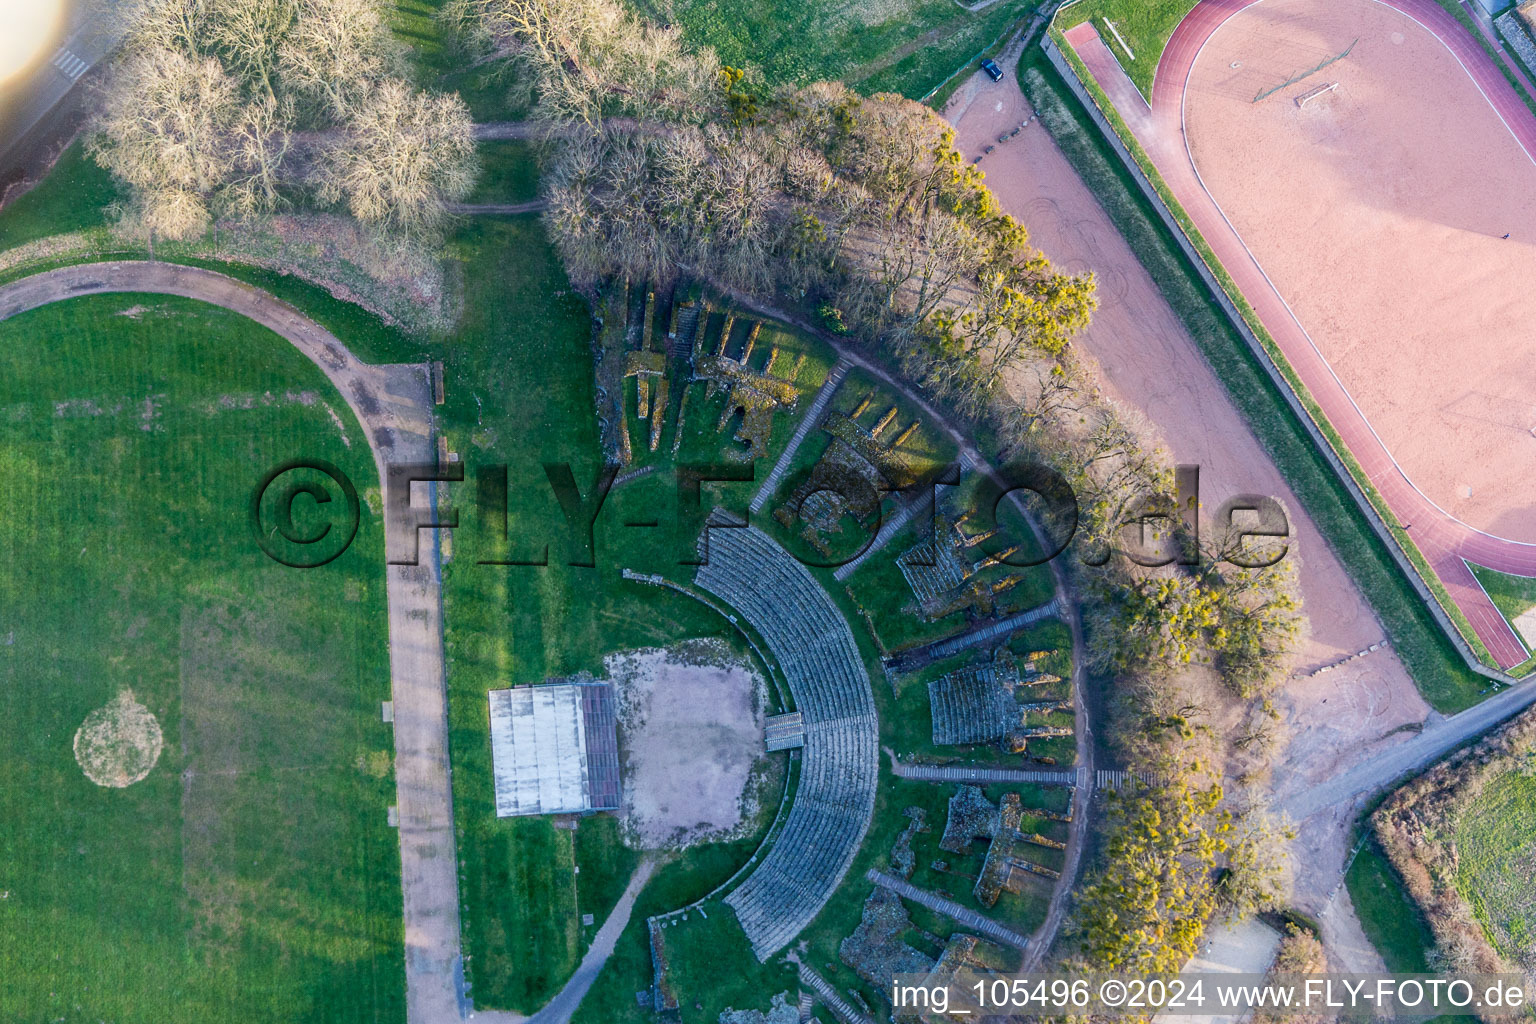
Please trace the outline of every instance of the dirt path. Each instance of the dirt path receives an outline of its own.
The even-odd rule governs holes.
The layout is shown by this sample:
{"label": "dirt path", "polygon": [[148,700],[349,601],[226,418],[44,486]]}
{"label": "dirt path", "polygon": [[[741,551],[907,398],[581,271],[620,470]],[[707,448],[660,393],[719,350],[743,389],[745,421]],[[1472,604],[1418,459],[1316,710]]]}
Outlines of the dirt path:
{"label": "dirt path", "polygon": [[473,216],[504,215],[517,215],[529,213],[541,212],[548,208],[548,199],[537,199],[518,203],[463,203],[447,204],[447,212],[454,215]]}
{"label": "dirt path", "polygon": [[[464,1009],[456,852],[449,775],[439,559],[435,534],[422,544],[422,565],[386,567],[397,792],[402,865],[408,1020],[413,1024],[444,1024],[462,1019]],[[0,320],[39,306],[84,295],[114,293],[151,293],[188,297],[232,310],[276,332],[315,362],[344,397],[368,439],[382,487],[389,463],[434,461],[431,383],[425,365],[370,365],[357,360],[338,339],[293,308],[261,290],[212,270],[155,262],[109,262],[68,267],[26,278],[0,288]],[[412,538],[386,521],[386,548],[394,550]]]}
{"label": "dirt path", "polygon": [[475,1012],[470,1019],[503,1024],[568,1024],[615,948],[631,917],[635,901],[657,866],[654,858],[647,856],[637,867],[618,902],[603,923],[573,976],[546,1006],[527,1019],[508,1013]]}
{"label": "dirt path", "polygon": [[[1210,509],[1237,493],[1276,495],[1288,508],[1309,634],[1295,661],[1302,671],[1330,663],[1382,639],[1385,631],[1203,358],[1201,351],[1095,198],[1037,120],[981,161],[988,183],[1005,208],[1029,227],[1032,242],[1058,265],[1072,271],[1094,270],[1098,278],[1100,307],[1076,346],[1098,363],[1108,397],[1144,414],[1154,425],[1173,462],[1200,465],[1201,506]],[[1422,722],[1430,712],[1394,653],[1383,650],[1321,676],[1289,680],[1275,700],[1291,736],[1278,758],[1275,778],[1303,788],[1345,770],[1407,737],[1396,729]],[[957,144],[966,156],[974,155],[1032,112],[1013,81],[993,85],[979,76],[961,88],[948,114],[957,127]],[[1313,888],[1302,885],[1309,906],[1320,907],[1333,882]]]}
{"label": "dirt path", "polygon": [[[1067,37],[1124,116],[1209,245],[1235,280],[1354,456],[1498,662],[1508,668],[1526,659],[1526,649],[1471,576],[1466,560],[1517,575],[1536,576],[1536,527],[1509,474],[1536,458],[1532,439],[1501,435],[1496,460],[1460,445],[1461,461],[1447,464],[1449,471],[1476,471],[1503,485],[1475,487],[1430,480],[1429,464],[1414,460],[1415,433],[1392,429],[1390,416],[1366,394],[1359,404],[1351,389],[1370,388],[1372,378],[1348,370],[1348,349],[1327,349],[1330,323],[1308,314],[1320,336],[1314,337],[1288,301],[1307,297],[1273,279],[1207,188],[1195,163],[1210,156],[1186,142],[1186,109],[1192,82],[1231,72],[1229,53],[1220,67],[1197,68],[1203,51],[1223,26],[1255,5],[1259,0],[1203,0],[1175,30],[1160,64],[1151,110],[1129,96],[1126,80],[1091,27],[1073,29]],[[1383,117],[1398,117],[1407,102],[1426,117],[1446,115],[1445,105],[1430,102],[1443,95],[1481,97],[1482,107],[1466,106],[1467,118],[1486,127],[1490,163],[1477,173],[1530,176],[1536,152],[1536,120],[1476,40],[1449,13],[1431,0],[1372,0],[1371,16],[1397,19],[1388,44],[1433,56],[1434,73],[1412,65],[1437,84],[1427,88],[1417,77],[1410,94],[1397,95],[1375,78],[1361,78],[1356,93]],[[1503,189],[1507,201],[1483,211],[1511,220],[1512,226],[1426,219],[1413,213],[1427,195],[1465,193],[1419,176],[1406,178],[1377,199],[1380,217],[1409,216],[1421,231],[1440,232],[1472,253],[1501,243],[1512,247],[1506,257],[1486,256],[1471,266],[1513,266],[1533,239],[1500,240],[1504,230],[1536,234],[1536,218],[1525,201],[1529,188]],[[1528,360],[1492,367],[1467,357],[1458,372],[1479,371],[1485,376],[1446,391],[1437,386],[1414,397],[1433,406],[1470,400],[1473,420],[1495,414],[1503,404],[1479,395],[1523,376]],[[1358,175],[1349,137],[1328,147],[1336,160],[1318,181],[1343,182],[1357,197],[1371,188]],[[1457,157],[1467,146],[1429,143],[1411,150],[1424,163]],[[1490,311],[1496,325],[1529,294],[1519,288]],[[1384,268],[1344,258],[1356,275],[1375,281]],[[1423,361],[1417,349],[1411,359],[1377,358],[1383,373]],[[1407,228],[1376,233],[1386,256]],[[1420,242],[1410,268],[1424,266],[1424,251],[1442,251],[1438,242]],[[1352,55],[1328,81],[1355,70],[1371,52],[1365,49],[1358,63]],[[1459,333],[1475,342],[1482,332],[1481,320]],[[1409,463],[1401,463],[1384,436],[1390,436]],[[1332,5],[1322,5],[1317,17],[1337,14]],[[1269,6],[1251,16],[1277,17]],[[1467,280],[1477,286],[1484,276],[1474,272]],[[1451,269],[1439,262],[1432,274]],[[1426,481],[1422,490],[1410,474]]]}

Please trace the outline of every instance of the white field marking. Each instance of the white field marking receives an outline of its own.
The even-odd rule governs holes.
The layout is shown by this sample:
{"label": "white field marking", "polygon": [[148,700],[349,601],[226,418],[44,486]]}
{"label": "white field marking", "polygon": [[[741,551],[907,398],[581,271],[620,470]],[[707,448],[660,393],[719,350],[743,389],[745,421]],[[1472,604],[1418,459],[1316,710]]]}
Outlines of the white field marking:
{"label": "white field marking", "polygon": [[[1473,569],[1473,564],[1463,557],[1458,556],[1479,588],[1497,613],[1501,621],[1505,622],[1529,659],[1532,653],[1520,632],[1496,605]],[[1531,578],[1529,577],[1522,577],[1514,573],[1503,573],[1507,575],[1514,576],[1518,578]],[[1503,572],[1503,570],[1493,570],[1488,571]]]}
{"label": "white field marking", "polygon": [[1113,22],[1106,17],[1102,19],[1108,27],[1116,40],[1125,51],[1131,60],[1136,60],[1135,56],[1132,50],[1126,43]]}
{"label": "white field marking", "polygon": [[[1192,153],[1187,126],[1187,100],[1189,93],[1189,80],[1200,55],[1215,33],[1232,18],[1264,0],[1256,0],[1248,6],[1231,12],[1201,44],[1190,64],[1181,96],[1180,123],[1188,160],[1200,187],[1239,243],[1243,250],[1280,302],[1387,457],[1392,466],[1407,484],[1428,504],[1447,519],[1472,532],[1499,542],[1524,547],[1536,547],[1536,542],[1527,542],[1498,536],[1467,524],[1441,507],[1419,488],[1403,469],[1307,330],[1204,182]],[[1457,61],[1535,166],[1536,160],[1525,147],[1458,57]],[[1387,0],[1371,0],[1386,6],[1418,24],[1438,40],[1455,57],[1455,52],[1443,39],[1411,16],[1395,7]]]}

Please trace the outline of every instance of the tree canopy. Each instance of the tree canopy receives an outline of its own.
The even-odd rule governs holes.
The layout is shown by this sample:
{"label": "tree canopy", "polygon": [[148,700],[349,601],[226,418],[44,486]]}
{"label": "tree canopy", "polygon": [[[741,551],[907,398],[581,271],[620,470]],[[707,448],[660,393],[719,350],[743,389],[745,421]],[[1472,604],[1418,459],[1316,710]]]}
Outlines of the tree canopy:
{"label": "tree canopy", "polygon": [[446,204],[466,196],[476,177],[472,125],[458,96],[426,93],[408,84],[405,52],[389,30],[375,0],[150,0],[140,13],[107,82],[105,101],[90,143],[96,159],[130,188],[132,222],[165,237],[184,238],[202,231],[214,215],[248,216],[274,212],[301,196],[345,204],[361,221],[407,233],[431,232],[443,222]]}

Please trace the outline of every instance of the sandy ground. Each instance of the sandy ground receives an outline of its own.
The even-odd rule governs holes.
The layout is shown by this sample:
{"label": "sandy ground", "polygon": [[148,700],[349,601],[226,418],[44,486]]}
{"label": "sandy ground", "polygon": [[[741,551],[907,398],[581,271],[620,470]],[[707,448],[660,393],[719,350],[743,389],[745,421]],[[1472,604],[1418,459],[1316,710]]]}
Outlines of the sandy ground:
{"label": "sandy ground", "polygon": [[[1238,921],[1229,921],[1208,933],[1206,943],[1185,967],[1183,975],[1192,981],[1199,975],[1218,974],[1265,974],[1273,960],[1280,944],[1281,934],[1255,917]],[[1157,1024],[1234,1024],[1243,1019],[1242,1015],[1164,1013],[1156,1016]]]}
{"label": "sandy ground", "polygon": [[620,745],[625,764],[623,814],[630,837],[644,847],[680,846],[729,833],[741,824],[754,769],[764,757],[764,683],[760,676],[721,645],[700,642],[669,649],[647,649],[616,654],[605,659],[605,671],[618,690],[621,710]]}
{"label": "sandy ground", "polygon": [[[1078,343],[1080,351],[1098,361],[1107,394],[1151,419],[1174,461],[1201,466],[1201,505],[1211,511],[1232,494],[1254,492],[1277,496],[1289,511],[1309,634],[1295,662],[1300,672],[1318,667],[1383,639],[1385,633],[1359,592],[1299,504],[1148,275],[1038,121],[984,158],[981,166],[1004,207],[1028,225],[1033,243],[1064,268],[1098,273],[1100,308]],[[1291,735],[1273,770],[1277,804],[1287,792],[1322,781],[1408,737],[1397,727],[1423,721],[1430,712],[1394,653],[1387,649],[1320,677],[1292,679],[1275,698]],[[957,144],[968,159],[1028,116],[1027,104],[1011,80],[996,85],[975,78],[960,89],[946,115],[957,127]],[[1298,902],[1314,911],[1322,908],[1337,880],[1344,840],[1325,824],[1317,850],[1306,850],[1296,872]]]}
{"label": "sandy ground", "polygon": [[[1529,327],[1536,310],[1528,269],[1536,252],[1536,165],[1449,50],[1417,22],[1373,0],[1265,0],[1228,19],[1210,38],[1194,65],[1184,111],[1191,148],[1203,182],[1278,288],[1410,481],[1435,504],[1469,525],[1511,540],[1536,541],[1536,492],[1516,484],[1536,473],[1536,344]],[[1254,95],[1357,40],[1349,56],[1257,104]],[[1336,82],[1339,88],[1299,108],[1293,98],[1316,86]]]}

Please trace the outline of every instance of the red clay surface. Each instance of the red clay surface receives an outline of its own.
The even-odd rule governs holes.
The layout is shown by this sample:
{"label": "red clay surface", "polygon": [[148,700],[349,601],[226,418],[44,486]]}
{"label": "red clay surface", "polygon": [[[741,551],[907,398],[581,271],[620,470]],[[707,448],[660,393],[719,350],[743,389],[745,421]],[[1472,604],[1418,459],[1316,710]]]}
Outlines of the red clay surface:
{"label": "red clay surface", "polygon": [[[1514,666],[1529,654],[1476,583],[1462,559],[1519,575],[1536,576],[1536,507],[1528,483],[1536,469],[1536,353],[1527,326],[1536,314],[1536,293],[1522,277],[1536,234],[1536,122],[1475,40],[1433,0],[1203,0],[1177,28],[1160,62],[1150,110],[1089,24],[1066,34],[1373,482],[1501,666]],[[1350,56],[1255,105],[1253,96],[1359,38]],[[1293,98],[1330,81],[1340,87],[1301,110]]]}

